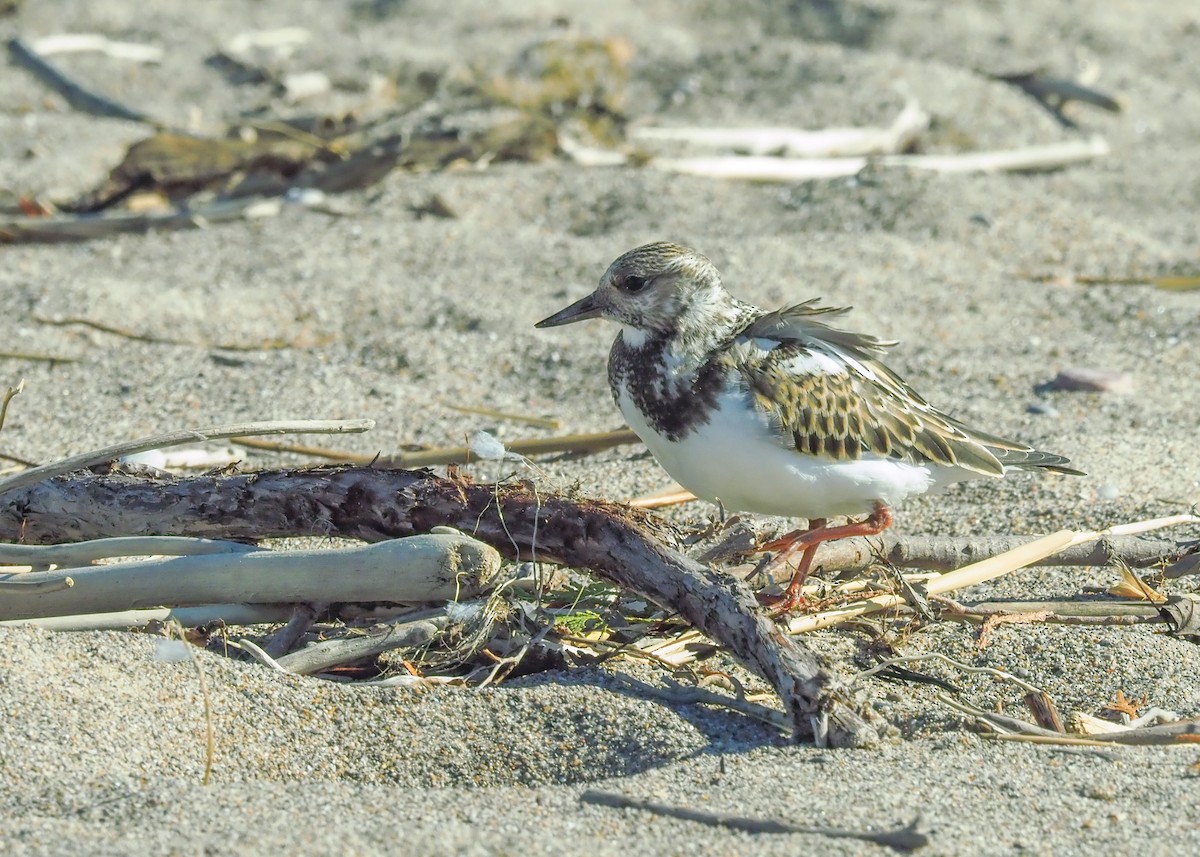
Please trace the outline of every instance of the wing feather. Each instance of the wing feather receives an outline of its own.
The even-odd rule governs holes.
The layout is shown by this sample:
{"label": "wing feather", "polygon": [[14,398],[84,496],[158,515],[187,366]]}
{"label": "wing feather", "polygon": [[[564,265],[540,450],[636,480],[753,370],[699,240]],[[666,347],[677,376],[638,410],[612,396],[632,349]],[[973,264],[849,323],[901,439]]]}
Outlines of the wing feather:
{"label": "wing feather", "polygon": [[817,317],[837,317],[849,308],[824,307],[810,301],[756,318],[738,336],[733,359],[752,398],[778,428],[781,440],[801,452],[837,460],[855,460],[867,453],[920,464],[955,466],[987,475],[1001,476],[1007,467],[1037,468],[1077,474],[1063,457],[1037,451],[1023,444],[976,431],[935,409],[879,360],[893,343],[833,327]]}

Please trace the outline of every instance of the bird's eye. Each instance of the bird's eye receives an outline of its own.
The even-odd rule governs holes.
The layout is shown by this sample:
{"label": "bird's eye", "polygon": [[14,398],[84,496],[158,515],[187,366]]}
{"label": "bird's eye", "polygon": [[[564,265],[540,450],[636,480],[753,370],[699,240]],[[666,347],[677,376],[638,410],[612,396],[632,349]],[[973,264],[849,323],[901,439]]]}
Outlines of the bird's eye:
{"label": "bird's eye", "polygon": [[624,278],[622,284],[625,291],[632,293],[636,293],[645,289],[649,282],[648,278],[630,275]]}

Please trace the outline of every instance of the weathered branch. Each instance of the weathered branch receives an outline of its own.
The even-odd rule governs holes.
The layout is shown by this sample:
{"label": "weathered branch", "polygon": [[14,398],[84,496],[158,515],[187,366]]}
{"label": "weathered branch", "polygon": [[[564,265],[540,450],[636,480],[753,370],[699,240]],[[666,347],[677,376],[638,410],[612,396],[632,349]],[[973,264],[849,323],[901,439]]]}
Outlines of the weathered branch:
{"label": "weathered branch", "polygon": [[751,592],[741,582],[689,559],[662,541],[663,525],[648,514],[613,504],[541,495],[528,484],[477,485],[412,471],[333,467],[319,469],[177,479],[141,479],[123,475],[61,477],[0,495],[0,538],[38,543],[88,539],[116,535],[175,535],[243,539],[291,536],[340,536],[375,541],[427,532],[436,525],[450,525],[471,534],[514,558],[549,561],[584,568],[677,612],[771,683],[781,698],[797,736],[825,737],[834,746],[865,745],[877,738],[837,687],[822,660],[801,644],[788,639],[758,608]]}
{"label": "weathered branch", "polygon": [[[830,573],[862,570],[881,561],[900,568],[936,571],[947,571],[1012,550],[1029,541],[1029,536],[1003,535],[963,538],[912,536],[886,532],[880,536],[848,538],[821,544],[816,556],[813,567]],[[1030,564],[1037,566],[1109,566],[1117,559],[1134,568],[1152,567],[1185,555],[1196,548],[1195,542],[1136,536],[1117,536],[1098,542],[1076,545]]]}
{"label": "weathered branch", "polygon": [[34,626],[49,630],[62,631],[102,630],[111,631],[146,627],[152,623],[165,624],[176,622],[187,629],[215,622],[230,625],[272,624],[287,622],[294,614],[295,604],[219,604],[179,608],[163,607],[148,609],[0,621],[0,626]]}
{"label": "weathered branch", "polygon": [[492,587],[501,564],[497,551],[461,534],[440,533],[334,550],[262,551],[185,556],[153,561],[140,561],[16,574],[7,580],[0,603],[0,621],[110,612],[162,605],[185,606],[227,603],[363,602],[380,601],[413,602],[473,598]]}

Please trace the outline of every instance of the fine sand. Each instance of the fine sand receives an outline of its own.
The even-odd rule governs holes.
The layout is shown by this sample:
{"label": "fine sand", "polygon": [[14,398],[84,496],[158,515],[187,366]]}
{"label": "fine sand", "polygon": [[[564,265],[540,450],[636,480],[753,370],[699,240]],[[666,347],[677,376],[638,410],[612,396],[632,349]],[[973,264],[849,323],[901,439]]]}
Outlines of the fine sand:
{"label": "fine sand", "polygon": [[[540,332],[532,324],[586,293],[615,255],[653,239],[680,240],[709,254],[736,295],[770,307],[814,297],[853,307],[852,326],[899,342],[891,364],[929,399],[967,422],[1072,457],[1088,478],[1017,476],[910,502],[896,512],[900,532],[955,535],[1083,529],[1187,510],[1200,499],[1199,295],[1134,284],[1080,285],[1071,276],[1119,278],[1195,270],[1200,237],[1199,9],[1187,0],[1141,4],[861,2],[763,3],[283,2],[132,3],[31,0],[0,22],[3,37],[86,31],[164,46],[166,61],[146,68],[86,54],[58,60],[80,80],[179,126],[211,131],[272,99],[268,86],[232,84],[204,60],[236,33],[299,24],[315,34],[282,68],[327,73],[334,92],[288,111],[322,113],[364,101],[371,75],[411,82],[421,73],[505,72],[528,44],[569,33],[626,40],[633,50],[624,109],[634,118],[676,125],[888,125],[910,95],[934,115],[924,152],[1002,149],[1103,135],[1111,155],[1049,174],[943,176],[889,172],[795,186],[726,183],[632,167],[585,169],[564,159],[415,175],[394,173],[368,191],[347,195],[351,217],[288,208],[277,218],[79,244],[5,246],[0,253],[0,350],[75,355],[81,363],[0,360],[0,387],[26,379],[0,436],[0,452],[38,462],[169,429],[266,418],[374,418],[375,431],[328,442],[362,453],[456,443],[480,428],[510,440],[539,430],[451,409],[457,403],[560,418],[565,432],[618,428],[602,368],[613,328],[598,322]],[[155,661],[153,636],[0,628],[0,852],[11,854],[237,853],[592,854],[875,854],[885,849],[853,839],[735,833],[639,812],[580,805],[588,786],[690,807],[860,830],[896,827],[921,814],[936,854],[1188,854],[1200,850],[1197,749],[1067,748],[992,742],[973,733],[925,687],[875,683],[866,689],[885,739],[875,751],[831,751],[796,745],[741,715],[643,700],[598,669],[539,674],[482,691],[409,692],[283,677],[255,664],[204,655],[219,742],[212,785],[202,786],[205,720],[194,667]],[[906,639],[902,652],[934,651],[1017,674],[1048,691],[1062,710],[1096,713],[1119,692],[1192,718],[1200,714],[1200,648],[1152,630],[1004,625],[978,650],[971,627],[940,624]],[[0,189],[65,199],[96,185],[146,127],[79,114],[15,64],[0,74]],[[541,462],[543,484],[617,500],[664,487],[668,478],[640,448],[628,447],[589,457]],[[1096,86],[1121,98],[1119,115],[1072,104],[1070,130],[1021,92],[986,76],[1041,68],[1060,75],[1099,74]],[[1028,570],[969,592],[971,598],[1057,597],[1116,580],[1111,569]],[[144,342],[38,319],[73,316],[192,343],[229,344],[285,339],[300,347],[246,352]],[[1024,715],[1015,689],[934,664],[922,668],[959,686],[972,705]],[[1132,393],[1046,392],[1040,387],[1070,366],[1123,372]],[[843,660],[860,652],[862,638],[829,631],[809,643]],[[458,215],[448,220],[413,211],[437,193]],[[671,511],[679,523],[706,521],[714,511],[700,502]],[[244,467],[274,467],[299,459],[248,452]]]}

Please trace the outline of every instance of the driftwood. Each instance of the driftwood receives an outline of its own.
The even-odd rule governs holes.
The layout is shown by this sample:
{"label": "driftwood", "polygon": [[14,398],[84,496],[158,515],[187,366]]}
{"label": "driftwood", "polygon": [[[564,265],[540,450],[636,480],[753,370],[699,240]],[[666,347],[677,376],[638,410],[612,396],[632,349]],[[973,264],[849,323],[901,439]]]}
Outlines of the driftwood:
{"label": "driftwood", "polygon": [[827,158],[899,153],[904,151],[929,129],[931,118],[916,102],[910,102],[888,128],[829,128],[818,130],[782,128],[662,127],[644,126],[630,128],[629,138],[636,143],[681,143],[703,148],[722,149],[757,156],[780,156],[790,158]]}
{"label": "driftwood", "polygon": [[425,534],[360,547],[293,551],[259,551],[186,556],[154,561],[142,561],[14,574],[0,591],[6,595],[0,602],[0,619],[10,620],[111,612],[158,605],[189,606],[225,603],[368,602],[377,601],[416,602],[473,598],[491,587],[501,566],[497,551],[462,534]]}
{"label": "driftwood", "polygon": [[1110,152],[1108,145],[1102,138],[1094,137],[1088,140],[1074,140],[1010,150],[974,152],[937,155],[914,155],[900,154],[875,157],[813,158],[785,158],[762,156],[726,156],[666,159],[659,158],[649,161],[650,166],[666,171],[714,178],[766,182],[806,181],[854,176],[868,167],[947,173],[1031,172],[1056,169],[1105,156]]}
{"label": "driftwood", "polygon": [[163,607],[148,609],[0,621],[0,626],[33,626],[55,631],[124,630],[177,623],[186,629],[214,623],[229,625],[275,624],[289,621],[295,613],[295,604],[219,604],[177,608]]}
{"label": "driftwood", "polygon": [[783,702],[795,735],[842,747],[872,744],[878,736],[855,710],[820,658],[800,643],[790,640],[761,611],[746,585],[685,556],[662,541],[662,525],[647,514],[618,505],[543,495],[527,484],[478,485],[421,472],[342,467],[180,478],[141,479],[119,474],[58,477],[0,495],[0,538],[34,544],[127,535],[181,535],[252,540],[289,536],[352,537],[372,542],[422,533],[443,524],[464,530],[510,557],[582,567],[676,612],[723,646],[773,686]]}
{"label": "driftwood", "polygon": [[[902,568],[936,571],[947,571],[1018,548],[1029,541],[1029,536],[999,535],[969,538],[927,537],[886,533],[879,536],[848,538],[822,544],[816,554],[813,567],[831,573],[863,570],[876,563],[883,562]],[[1119,560],[1132,568],[1150,568],[1197,550],[1197,543],[1139,536],[1117,536],[1098,542],[1076,545],[1056,554],[1030,563],[1037,566],[1108,566]]]}
{"label": "driftwood", "polygon": [[102,559],[138,556],[185,556],[227,553],[242,553],[258,549],[253,546],[241,542],[167,537],[133,538],[116,537],[91,541],[58,545],[34,545],[0,544],[0,564],[30,566],[33,571],[48,570],[51,565],[66,566],[83,566]]}

